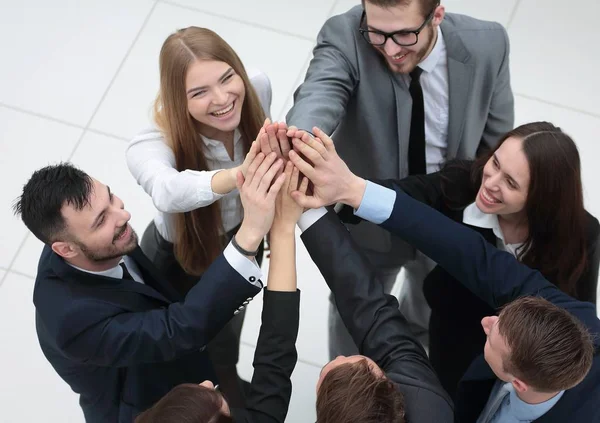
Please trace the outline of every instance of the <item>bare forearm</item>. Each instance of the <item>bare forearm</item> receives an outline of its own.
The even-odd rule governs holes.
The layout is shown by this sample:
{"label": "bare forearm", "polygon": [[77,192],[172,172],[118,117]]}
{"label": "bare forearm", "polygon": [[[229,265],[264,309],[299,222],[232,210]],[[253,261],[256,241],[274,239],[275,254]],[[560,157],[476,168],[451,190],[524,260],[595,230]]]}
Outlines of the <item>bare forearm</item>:
{"label": "bare forearm", "polygon": [[211,180],[211,188],[214,193],[222,195],[223,194],[227,194],[236,188],[236,174],[238,170],[238,166],[237,168],[224,169],[214,174]]}
{"label": "bare forearm", "polygon": [[295,225],[279,225],[275,222],[270,234],[270,245],[271,255],[267,286],[267,290],[274,291],[295,292],[297,288],[295,241]]}

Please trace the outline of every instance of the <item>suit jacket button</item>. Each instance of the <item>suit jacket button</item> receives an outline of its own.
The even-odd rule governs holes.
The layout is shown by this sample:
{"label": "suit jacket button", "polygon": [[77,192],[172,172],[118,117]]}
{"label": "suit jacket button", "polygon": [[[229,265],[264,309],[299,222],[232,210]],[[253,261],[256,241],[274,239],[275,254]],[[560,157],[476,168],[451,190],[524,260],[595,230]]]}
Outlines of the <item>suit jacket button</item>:
{"label": "suit jacket button", "polygon": [[248,301],[243,301],[245,302],[242,304],[247,305],[250,303]]}
{"label": "suit jacket button", "polygon": [[256,281],[256,277],[252,276],[250,276],[249,280],[250,282],[254,282]]}
{"label": "suit jacket button", "polygon": [[233,314],[236,315],[240,313],[240,310],[235,310]]}
{"label": "suit jacket button", "polygon": [[252,301],[252,299],[254,298],[251,297],[247,298],[247,301]]}

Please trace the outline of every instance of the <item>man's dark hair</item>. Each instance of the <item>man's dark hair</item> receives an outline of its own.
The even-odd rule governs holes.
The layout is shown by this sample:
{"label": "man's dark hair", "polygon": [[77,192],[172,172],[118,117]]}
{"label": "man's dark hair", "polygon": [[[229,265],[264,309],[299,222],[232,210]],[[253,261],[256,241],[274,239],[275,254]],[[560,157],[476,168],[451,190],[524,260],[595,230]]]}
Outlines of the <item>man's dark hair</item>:
{"label": "man's dark hair", "polygon": [[15,215],[20,215],[24,224],[37,238],[46,244],[50,245],[64,235],[66,227],[66,222],[61,212],[62,207],[66,204],[72,205],[75,209],[80,210],[89,204],[89,198],[93,188],[93,181],[91,177],[68,162],[55,165],[51,165],[35,171],[24,187],[22,194],[15,202],[13,208]]}
{"label": "man's dark hair", "polygon": [[136,418],[134,423],[233,423],[234,420],[229,416],[223,414],[221,410],[223,400],[223,396],[214,390],[195,384],[186,383],[176,386],[152,407],[141,414]]}
{"label": "man's dark hair", "polygon": [[317,423],[405,423],[405,413],[403,396],[397,389],[396,385],[385,376],[374,374],[366,360],[362,360],[355,363],[342,364],[329,371],[323,379],[318,391],[316,408],[317,414]]}
{"label": "man's dark hair", "polygon": [[424,16],[429,14],[440,4],[440,0],[361,0],[363,8],[364,8],[366,2],[375,6],[383,8],[388,8],[400,6],[404,7],[409,6],[412,2],[416,1],[420,3],[421,10]]}

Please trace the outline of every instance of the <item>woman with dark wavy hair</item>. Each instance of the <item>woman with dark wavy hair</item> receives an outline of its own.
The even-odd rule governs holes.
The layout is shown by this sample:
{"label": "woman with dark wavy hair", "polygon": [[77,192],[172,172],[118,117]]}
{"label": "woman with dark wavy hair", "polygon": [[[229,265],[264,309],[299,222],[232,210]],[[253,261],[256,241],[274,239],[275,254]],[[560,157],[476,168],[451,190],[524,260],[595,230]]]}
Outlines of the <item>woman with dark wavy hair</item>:
{"label": "woman with dark wavy hair", "polygon": [[[405,192],[481,233],[489,242],[510,253],[525,264],[538,270],[561,290],[579,300],[596,303],[599,256],[598,241],[600,230],[599,221],[584,209],[579,153],[573,140],[559,128],[547,122],[534,122],[519,126],[503,136],[496,148],[474,161],[450,161],[438,172],[427,175],[412,176],[397,182]],[[430,359],[445,389],[454,397],[458,383],[468,366],[482,350],[485,340],[480,324],[481,319],[495,312],[438,266],[425,278],[423,290],[431,308],[430,329]]]}

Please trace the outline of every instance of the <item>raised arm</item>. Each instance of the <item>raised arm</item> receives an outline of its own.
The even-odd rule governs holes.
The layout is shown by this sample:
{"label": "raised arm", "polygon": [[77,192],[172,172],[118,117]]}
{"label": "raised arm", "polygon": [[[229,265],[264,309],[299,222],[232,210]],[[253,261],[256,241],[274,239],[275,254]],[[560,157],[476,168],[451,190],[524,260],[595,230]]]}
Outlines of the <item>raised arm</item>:
{"label": "raised arm", "polygon": [[[261,289],[260,271],[252,257],[245,257],[231,243],[219,258],[208,268],[201,281],[192,288],[182,303],[174,303],[167,307],[145,312],[132,312],[124,313],[119,308],[104,312],[106,306],[97,300],[84,301],[77,305],[82,309],[98,308],[105,313],[93,324],[78,328],[78,321],[67,316],[54,324],[64,328],[54,333],[66,334],[57,340],[58,346],[71,358],[100,365],[119,367],[151,362],[168,361],[183,353],[203,347],[231,318],[236,310],[246,299],[255,295]],[[284,181],[283,175],[276,177],[283,163],[274,154],[266,158],[260,153],[250,166],[246,178],[238,173],[238,186],[246,212],[239,231],[234,238],[242,251],[255,251],[273,223],[276,196]],[[70,306],[68,310],[78,310],[72,315],[77,315],[81,310]]]}
{"label": "raised arm", "polygon": [[358,82],[358,73],[354,64],[356,63],[354,46],[357,24],[346,13],[329,19],[322,28],[317,38],[317,44],[313,51],[313,57],[308,68],[304,82],[300,85],[294,94],[294,104],[285,117],[288,125],[307,130],[317,125],[330,135],[334,131],[345,112],[346,106],[353,91]]}
{"label": "raised arm", "polygon": [[127,164],[131,173],[138,183],[153,200],[155,207],[162,212],[171,213],[178,213],[191,211],[198,208],[208,206],[236,188],[236,173],[240,170],[245,171],[258,152],[258,143],[254,142],[244,162],[241,166],[228,169],[220,169],[208,171],[187,170],[177,171],[174,152],[166,143],[163,135],[158,129],[151,129],[136,136],[130,143],[126,151]]}
{"label": "raised arm", "polygon": [[[278,197],[274,222],[270,232],[271,254],[267,287],[264,291],[264,299],[261,326],[254,358],[254,372],[247,404],[248,411],[256,417],[256,421],[266,421],[264,416],[269,416],[268,422],[284,422],[287,414],[292,388],[290,379],[297,361],[297,353],[295,345],[298,333],[300,293],[297,289],[295,242],[295,225],[302,211],[289,196],[290,191],[298,189],[299,172],[292,172],[293,165],[289,162],[285,172],[285,181]],[[307,180],[300,189],[306,190]]]}

